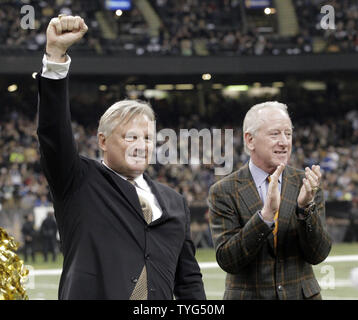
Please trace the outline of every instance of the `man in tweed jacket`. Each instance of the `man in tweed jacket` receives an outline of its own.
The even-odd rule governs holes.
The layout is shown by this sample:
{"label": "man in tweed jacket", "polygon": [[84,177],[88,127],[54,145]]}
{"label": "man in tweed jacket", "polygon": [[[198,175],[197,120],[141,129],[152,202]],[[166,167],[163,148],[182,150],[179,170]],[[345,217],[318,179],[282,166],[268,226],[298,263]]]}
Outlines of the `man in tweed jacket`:
{"label": "man in tweed jacket", "polygon": [[209,193],[210,224],[216,251],[216,257],[219,265],[227,274],[224,299],[321,299],[320,288],[313,272],[312,265],[322,262],[329,254],[331,247],[331,240],[325,225],[325,207],[323,193],[320,187],[321,174],[319,165],[302,171],[288,166],[292,145],[292,124],[285,105],[277,102],[266,102],[252,107],[245,116],[243,128],[245,151],[250,154],[250,160],[241,169],[222,179],[212,186]]}

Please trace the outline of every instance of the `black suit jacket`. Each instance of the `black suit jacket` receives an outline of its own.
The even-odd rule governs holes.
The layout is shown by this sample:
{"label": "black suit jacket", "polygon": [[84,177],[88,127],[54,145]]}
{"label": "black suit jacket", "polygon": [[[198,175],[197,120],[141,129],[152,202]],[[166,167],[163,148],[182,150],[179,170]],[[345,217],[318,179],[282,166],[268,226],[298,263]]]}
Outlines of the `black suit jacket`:
{"label": "black suit jacket", "polygon": [[148,299],[173,299],[173,293],[177,299],[205,299],[201,273],[195,257],[195,249],[190,236],[190,221],[189,210],[183,197],[168,187],[152,180],[145,173],[144,177],[158,200],[163,212],[162,217],[147,225],[144,219],[135,187],[98,162],[78,155],[75,141],[72,133],[67,78],[60,80],[51,80],[39,76],[39,111],[38,134],[40,145],[41,163],[53,196],[55,213],[60,235],[64,257],[63,269],[59,289],[59,299],[129,299],[142,269],[146,265],[148,276]]}

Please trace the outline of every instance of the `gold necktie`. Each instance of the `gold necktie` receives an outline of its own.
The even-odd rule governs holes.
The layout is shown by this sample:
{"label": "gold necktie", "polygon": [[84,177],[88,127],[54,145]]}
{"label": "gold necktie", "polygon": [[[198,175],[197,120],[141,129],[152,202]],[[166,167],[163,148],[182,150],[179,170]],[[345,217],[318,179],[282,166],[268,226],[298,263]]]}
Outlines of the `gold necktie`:
{"label": "gold necktie", "polygon": [[[274,248],[276,251],[277,245],[277,241],[278,225],[278,219],[279,211],[278,209],[275,213],[274,217],[274,221],[275,225],[273,231],[272,231],[274,238]],[[269,177],[268,175],[267,179],[270,184],[271,179],[270,175]]]}
{"label": "gold necktie", "polygon": [[[129,299],[132,300],[146,300],[148,299],[148,295],[147,274],[146,267],[145,264],[135,286],[131,295]],[[143,197],[138,194],[138,196],[141,206],[144,218],[148,225],[152,220],[152,210],[150,205],[148,201]],[[128,182],[135,186],[136,184],[134,180],[132,179],[128,179]]]}

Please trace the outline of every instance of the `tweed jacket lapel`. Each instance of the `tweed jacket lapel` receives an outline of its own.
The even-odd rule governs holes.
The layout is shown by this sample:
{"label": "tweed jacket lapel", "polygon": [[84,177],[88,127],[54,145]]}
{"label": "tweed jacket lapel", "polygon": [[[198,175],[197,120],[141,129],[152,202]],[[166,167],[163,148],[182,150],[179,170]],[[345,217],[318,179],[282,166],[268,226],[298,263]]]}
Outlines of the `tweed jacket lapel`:
{"label": "tweed jacket lapel", "polygon": [[243,201],[240,201],[240,212],[249,212],[251,217],[257,211],[262,209],[263,205],[260,197],[258,193],[253,179],[249,169],[248,163],[243,166],[241,170],[238,171],[238,180],[239,184],[238,193]]}

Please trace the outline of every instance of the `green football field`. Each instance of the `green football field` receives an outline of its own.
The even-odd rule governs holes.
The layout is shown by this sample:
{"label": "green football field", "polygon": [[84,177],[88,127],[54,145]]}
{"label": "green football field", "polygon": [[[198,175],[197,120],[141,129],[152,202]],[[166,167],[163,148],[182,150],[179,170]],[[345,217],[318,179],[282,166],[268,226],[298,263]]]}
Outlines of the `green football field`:
{"label": "green football field", "polygon": [[[350,279],[351,275],[351,270],[358,267],[358,243],[348,244],[344,243],[334,245],[328,258],[321,264],[314,266],[316,277],[320,284],[322,289],[322,295],[324,299],[337,300],[358,300],[358,288],[353,287]],[[30,276],[27,285],[27,292],[30,300],[37,300],[41,299],[50,300],[56,300],[62,262],[62,258],[60,255],[56,262],[52,262],[44,263],[41,255],[37,255],[37,260],[35,264],[28,263],[30,271]],[[196,255],[201,267],[206,293],[208,299],[222,299],[224,290],[225,274],[216,264],[214,250],[210,249],[198,249]]]}

